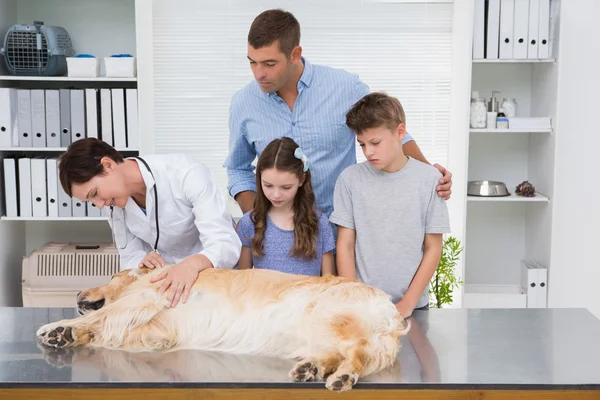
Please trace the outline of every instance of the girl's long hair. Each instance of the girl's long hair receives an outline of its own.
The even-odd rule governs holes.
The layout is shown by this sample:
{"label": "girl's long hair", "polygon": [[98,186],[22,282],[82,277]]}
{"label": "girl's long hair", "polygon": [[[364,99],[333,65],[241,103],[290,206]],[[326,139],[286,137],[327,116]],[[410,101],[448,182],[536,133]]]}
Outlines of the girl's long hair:
{"label": "girl's long hair", "polygon": [[317,254],[316,247],[318,228],[318,217],[314,207],[315,197],[312,186],[310,170],[303,171],[304,166],[303,161],[295,157],[294,152],[299,146],[293,139],[286,137],[271,141],[261,154],[257,162],[256,177],[256,197],[253,210],[250,217],[254,225],[254,236],[252,240],[252,251],[254,256],[261,257],[265,254],[263,245],[265,232],[267,224],[267,214],[272,205],[265,195],[262,189],[262,172],[266,169],[274,168],[279,171],[284,171],[294,173],[303,184],[299,188],[293,201],[294,245],[289,254],[306,259],[314,259]]}

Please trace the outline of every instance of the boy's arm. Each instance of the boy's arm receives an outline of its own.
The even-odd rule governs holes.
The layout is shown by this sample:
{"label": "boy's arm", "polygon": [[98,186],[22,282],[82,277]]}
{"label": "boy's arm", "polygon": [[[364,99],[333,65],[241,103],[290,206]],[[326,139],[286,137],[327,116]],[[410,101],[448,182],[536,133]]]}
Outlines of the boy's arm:
{"label": "boy's arm", "polygon": [[336,260],[338,276],[356,280],[355,252],[355,243],[356,237],[355,230],[339,226],[338,229],[338,237],[336,247]]}
{"label": "boy's arm", "polygon": [[432,278],[437,268],[441,256],[443,241],[443,234],[425,234],[424,245],[424,252],[422,260],[409,287],[404,296],[396,305],[399,312],[406,318],[411,315],[419,299],[425,290]]}
{"label": "boy's arm", "polygon": [[323,254],[322,258],[321,267],[321,275],[324,276],[330,275],[334,275],[334,260],[332,252],[331,251],[324,254]]}

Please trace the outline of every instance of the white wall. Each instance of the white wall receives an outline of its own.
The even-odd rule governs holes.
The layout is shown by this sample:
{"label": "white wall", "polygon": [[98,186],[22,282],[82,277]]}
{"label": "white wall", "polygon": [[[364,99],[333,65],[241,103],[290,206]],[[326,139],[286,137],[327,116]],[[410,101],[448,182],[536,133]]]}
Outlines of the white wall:
{"label": "white wall", "polygon": [[556,169],[554,193],[554,218],[552,242],[552,263],[549,280],[549,307],[586,307],[600,318],[600,299],[597,286],[600,281],[600,262],[598,258],[598,239],[600,235],[600,214],[599,210],[600,188],[598,181],[599,170],[597,159],[600,148],[600,130],[598,126],[598,116],[600,108],[600,78],[598,73],[600,64],[600,43],[597,32],[593,33],[600,10],[600,1],[596,0],[562,1],[560,36],[560,52],[558,76],[558,103],[556,149]]}

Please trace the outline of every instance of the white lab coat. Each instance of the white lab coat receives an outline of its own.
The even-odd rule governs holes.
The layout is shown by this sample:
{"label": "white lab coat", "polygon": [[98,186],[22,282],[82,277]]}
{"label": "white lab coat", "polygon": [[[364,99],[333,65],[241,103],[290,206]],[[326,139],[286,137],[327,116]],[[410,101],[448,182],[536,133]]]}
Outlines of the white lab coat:
{"label": "white lab coat", "polygon": [[108,209],[109,221],[120,255],[121,269],[136,268],[146,254],[152,251],[156,240],[155,203],[153,186],[156,184],[158,199],[159,233],[158,251],[167,264],[176,264],[195,254],[203,254],[210,260],[215,268],[233,268],[238,262],[241,250],[241,242],[234,228],[233,219],[227,208],[227,202],[216,181],[207,167],[183,154],[167,154],[142,156],[152,171],[152,175],[140,160],[133,158],[138,164],[147,188],[146,195],[146,216],[130,196],[124,210],[115,206],[112,221]]}

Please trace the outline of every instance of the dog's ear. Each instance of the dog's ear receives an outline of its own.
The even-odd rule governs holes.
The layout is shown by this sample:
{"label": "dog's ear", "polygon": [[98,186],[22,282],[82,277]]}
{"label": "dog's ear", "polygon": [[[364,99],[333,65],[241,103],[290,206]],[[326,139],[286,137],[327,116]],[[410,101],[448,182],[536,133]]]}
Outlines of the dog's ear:
{"label": "dog's ear", "polygon": [[153,270],[145,266],[141,266],[143,267],[138,268],[140,275],[144,275]]}

